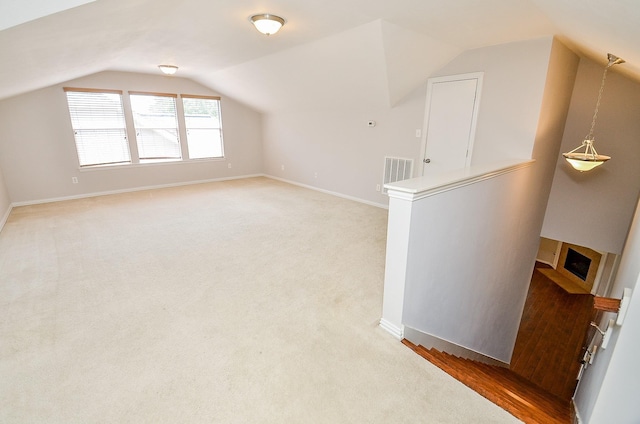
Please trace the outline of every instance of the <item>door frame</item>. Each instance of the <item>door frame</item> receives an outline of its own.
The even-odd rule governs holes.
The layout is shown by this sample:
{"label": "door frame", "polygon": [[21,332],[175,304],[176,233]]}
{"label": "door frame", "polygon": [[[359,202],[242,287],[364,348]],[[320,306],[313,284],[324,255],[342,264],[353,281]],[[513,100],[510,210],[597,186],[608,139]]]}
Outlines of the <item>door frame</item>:
{"label": "door frame", "polygon": [[437,83],[457,81],[474,79],[477,80],[476,93],[473,112],[470,131],[470,137],[468,147],[468,153],[466,158],[465,167],[470,167],[475,138],[478,114],[482,88],[484,72],[468,73],[429,78],[427,81],[427,86],[421,142],[421,154],[420,159],[421,165],[421,176],[424,175],[425,165],[424,160],[426,156],[427,140],[433,85]]}

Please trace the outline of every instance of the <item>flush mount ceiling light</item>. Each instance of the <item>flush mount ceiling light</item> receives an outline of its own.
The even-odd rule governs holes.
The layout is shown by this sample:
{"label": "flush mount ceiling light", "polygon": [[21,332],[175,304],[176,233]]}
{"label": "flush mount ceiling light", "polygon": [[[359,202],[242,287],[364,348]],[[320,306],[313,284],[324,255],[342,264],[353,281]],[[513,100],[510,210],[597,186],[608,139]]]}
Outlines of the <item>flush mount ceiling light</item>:
{"label": "flush mount ceiling light", "polygon": [[[597,116],[606,78],[607,72],[609,68],[617,64],[624,63],[624,60],[608,53],[608,63],[604,71],[599,92],[590,130],[588,134],[580,146],[569,152],[562,154],[572,167],[581,172],[591,170],[607,161],[611,157],[598,154],[594,147],[594,138],[593,134],[597,118]],[[580,148],[585,150],[579,153]]]}
{"label": "flush mount ceiling light", "polygon": [[172,75],[176,73],[178,69],[178,67],[173,65],[158,65],[159,69],[166,75]]}
{"label": "flush mount ceiling light", "polygon": [[279,31],[281,27],[285,24],[285,20],[278,16],[270,14],[258,14],[250,17],[250,21],[251,21],[258,31],[268,36],[274,34]]}

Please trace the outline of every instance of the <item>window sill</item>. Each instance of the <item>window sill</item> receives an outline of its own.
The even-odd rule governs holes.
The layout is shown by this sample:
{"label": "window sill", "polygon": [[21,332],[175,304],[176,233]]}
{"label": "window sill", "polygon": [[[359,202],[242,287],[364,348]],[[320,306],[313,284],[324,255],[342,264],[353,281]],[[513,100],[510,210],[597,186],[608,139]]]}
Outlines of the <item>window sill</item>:
{"label": "window sill", "polygon": [[227,160],[224,156],[220,158],[207,158],[199,159],[177,160],[170,160],[153,162],[110,165],[97,165],[82,167],[78,168],[80,172],[86,172],[110,170],[120,169],[139,168],[172,165],[183,165],[210,162],[223,162]]}

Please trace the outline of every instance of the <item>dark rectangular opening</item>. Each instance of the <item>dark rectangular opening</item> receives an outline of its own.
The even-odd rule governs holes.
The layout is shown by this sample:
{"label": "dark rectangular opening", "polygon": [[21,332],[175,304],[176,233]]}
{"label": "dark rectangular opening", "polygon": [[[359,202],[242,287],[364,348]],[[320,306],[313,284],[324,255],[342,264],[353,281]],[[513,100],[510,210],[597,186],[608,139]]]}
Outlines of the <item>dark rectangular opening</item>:
{"label": "dark rectangular opening", "polygon": [[591,263],[591,259],[568,247],[564,268],[584,281],[586,281],[589,269]]}

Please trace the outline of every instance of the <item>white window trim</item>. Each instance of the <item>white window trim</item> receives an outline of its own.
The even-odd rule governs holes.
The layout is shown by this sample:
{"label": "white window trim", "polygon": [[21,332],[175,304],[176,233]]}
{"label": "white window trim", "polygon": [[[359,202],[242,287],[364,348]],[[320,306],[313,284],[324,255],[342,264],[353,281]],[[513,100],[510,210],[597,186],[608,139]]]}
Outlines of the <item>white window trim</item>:
{"label": "white window trim", "polygon": [[[124,112],[127,138],[130,154],[131,162],[111,165],[91,165],[81,166],[76,151],[76,163],[80,172],[87,172],[146,167],[213,162],[219,162],[227,160],[223,134],[224,132],[224,126],[222,116],[222,97],[213,95],[202,95],[146,92],[133,90],[128,91],[113,89],[63,87],[63,91],[105,92],[110,93],[117,92],[121,93]],[[131,94],[167,95],[176,97],[176,103],[178,123],[178,131],[180,144],[182,155],[182,159],[168,160],[162,160],[155,162],[149,162],[141,163],[140,161],[136,138],[136,131],[133,118],[133,114],[129,96]],[[222,157],[197,158],[193,159],[189,157],[184,110],[182,98],[196,98],[218,100],[220,103],[220,125],[222,148]],[[72,139],[75,146],[75,139],[72,128]],[[69,113],[68,106],[67,113]]]}
{"label": "white window trim", "polygon": [[[187,150],[187,155],[182,156],[191,160],[223,159],[225,158],[224,133],[222,119],[222,99],[218,96],[212,96],[196,95],[180,94],[179,98],[179,111],[180,115],[179,117],[180,121],[179,123],[181,131],[184,135],[183,152]],[[184,104],[183,99],[191,99],[214,100],[218,101],[219,103],[218,109],[220,125],[220,140],[222,157],[192,158],[191,158],[188,151],[188,138],[186,120],[186,116],[184,110]]]}
{"label": "white window trim", "polygon": [[203,162],[223,162],[227,160],[226,156],[218,158],[187,159],[177,160],[143,163],[120,164],[114,165],[100,165],[79,167],[78,172],[96,172],[119,169],[141,168],[159,166],[182,165],[186,165]]}

